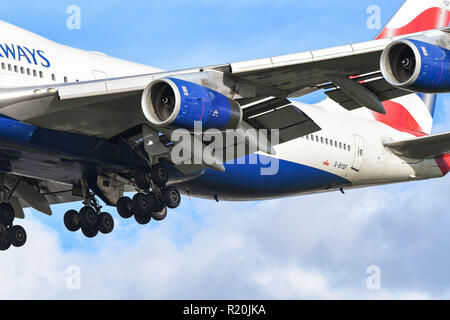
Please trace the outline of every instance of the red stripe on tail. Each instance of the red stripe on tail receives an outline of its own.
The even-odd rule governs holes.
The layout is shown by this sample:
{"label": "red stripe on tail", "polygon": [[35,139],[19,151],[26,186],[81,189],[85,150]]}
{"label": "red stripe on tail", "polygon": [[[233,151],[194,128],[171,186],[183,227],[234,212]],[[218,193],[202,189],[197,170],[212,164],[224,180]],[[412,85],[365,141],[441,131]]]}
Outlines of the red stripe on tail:
{"label": "red stripe on tail", "polygon": [[441,171],[444,176],[448,174],[450,171],[450,155],[448,154],[445,155],[440,157],[435,159],[435,160]]}
{"label": "red stripe on tail", "polygon": [[374,112],[373,113],[376,120],[381,122],[397,130],[408,133],[412,134],[419,137],[427,135],[414,118],[406,108],[400,104],[392,101],[384,101],[383,105],[386,111],[386,115]]}
{"label": "red stripe on tail", "polygon": [[376,39],[382,39],[387,38],[413,33],[440,28],[443,26],[448,26],[450,23],[450,12],[445,9],[434,7],[436,8],[430,8],[423,12],[412,21],[402,28],[394,29],[385,28]]}

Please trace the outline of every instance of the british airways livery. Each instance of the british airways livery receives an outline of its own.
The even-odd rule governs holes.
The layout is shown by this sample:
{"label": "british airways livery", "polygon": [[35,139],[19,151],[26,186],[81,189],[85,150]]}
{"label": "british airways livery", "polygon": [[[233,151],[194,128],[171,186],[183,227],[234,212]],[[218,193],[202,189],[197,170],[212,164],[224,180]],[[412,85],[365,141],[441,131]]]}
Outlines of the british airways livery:
{"label": "british airways livery", "polygon": [[[450,170],[450,133],[431,135],[437,94],[450,92],[450,6],[442,0],[407,0],[375,40],[319,50],[275,57],[181,70],[169,71],[117,59],[98,52],[89,52],[61,45],[5,22],[0,22],[0,200],[0,251],[26,244],[26,231],[17,223],[25,217],[23,209],[29,207],[51,216],[53,204],[83,201],[84,207],[79,211],[69,210],[62,219],[69,232],[82,232],[89,239],[114,230],[114,216],[102,210],[101,202],[116,207],[121,219],[133,218],[140,224],[164,220],[169,210],[177,208],[181,202],[181,194],[218,201],[236,201],[259,200],[334,191],[343,192],[348,189],[444,177]],[[328,98],[314,106],[288,100],[323,90]],[[129,192],[135,193],[131,199],[124,194]]]}

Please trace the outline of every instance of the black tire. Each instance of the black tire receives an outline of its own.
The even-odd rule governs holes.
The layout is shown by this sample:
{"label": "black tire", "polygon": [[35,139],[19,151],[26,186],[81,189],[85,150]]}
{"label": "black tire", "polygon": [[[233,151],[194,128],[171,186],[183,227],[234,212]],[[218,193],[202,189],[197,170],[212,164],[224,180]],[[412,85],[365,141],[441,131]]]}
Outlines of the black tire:
{"label": "black tire", "polygon": [[135,175],[135,181],[138,188],[144,190],[148,190],[150,187],[150,180],[149,182],[150,175],[148,172],[141,170],[136,170]]}
{"label": "black tire", "polygon": [[128,197],[121,197],[118,201],[116,206],[117,208],[118,213],[122,218],[127,219],[131,218],[133,216],[134,212],[132,201],[132,199]]}
{"label": "black tire", "polygon": [[8,229],[8,236],[9,240],[14,247],[21,247],[26,244],[27,236],[25,229],[22,226],[16,225]]}
{"label": "black tire", "polygon": [[159,164],[155,164],[151,169],[151,178],[153,182],[157,185],[161,187],[165,186],[169,179],[169,175],[167,170],[163,165]]}
{"label": "black tire", "polygon": [[114,229],[114,220],[112,216],[108,213],[101,213],[98,218],[97,228],[100,232],[104,234],[108,234],[112,232]]}
{"label": "black tire", "polygon": [[144,216],[137,214],[135,214],[134,217],[137,223],[141,225],[146,225],[150,223],[151,219],[152,219],[150,215]]}
{"label": "black tire", "polygon": [[75,210],[70,210],[65,213],[64,218],[64,224],[67,229],[71,232],[77,232],[81,227],[80,213]]}
{"label": "black tire", "polygon": [[88,238],[93,238],[97,236],[99,231],[97,228],[87,228],[81,227],[82,233]]}
{"label": "black tire", "polygon": [[4,225],[5,226],[10,226],[12,225],[15,218],[15,213],[13,207],[8,203],[1,203],[0,206],[0,223]]}
{"label": "black tire", "polygon": [[151,217],[152,215],[152,219],[154,219],[156,221],[162,221],[167,217],[167,213],[168,213],[167,207],[164,207],[163,210],[162,210],[158,212],[152,212]]}
{"label": "black tire", "polygon": [[9,239],[7,230],[5,226],[1,225],[0,226],[0,251],[4,251],[8,250],[11,246],[11,242]]}
{"label": "black tire", "polygon": [[177,187],[169,187],[163,190],[163,201],[165,205],[169,208],[173,209],[178,208],[181,203],[181,195]]}
{"label": "black tire", "polygon": [[150,203],[151,208],[151,212],[159,212],[163,210],[165,206],[165,204],[158,200],[156,196],[153,192],[149,192],[147,196],[151,204]]}
{"label": "black tire", "polygon": [[143,193],[138,193],[133,197],[132,201],[132,205],[135,211],[135,215],[148,216],[150,215],[151,209],[151,203],[147,195]]}
{"label": "black tire", "polygon": [[96,229],[97,227],[98,218],[98,214],[95,210],[95,209],[89,206],[84,206],[80,211],[80,217],[81,227],[87,229]]}

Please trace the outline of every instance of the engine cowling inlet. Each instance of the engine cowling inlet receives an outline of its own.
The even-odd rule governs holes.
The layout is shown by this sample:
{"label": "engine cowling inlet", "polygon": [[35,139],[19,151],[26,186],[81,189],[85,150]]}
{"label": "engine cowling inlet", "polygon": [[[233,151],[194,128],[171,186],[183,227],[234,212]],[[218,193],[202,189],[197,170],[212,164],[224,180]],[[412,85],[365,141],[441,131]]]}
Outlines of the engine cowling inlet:
{"label": "engine cowling inlet", "polygon": [[384,77],[388,83],[395,87],[401,88],[408,91],[424,93],[441,93],[450,92],[450,51],[439,46],[415,39],[402,39],[391,44],[385,49],[381,57],[381,70]]}
{"label": "engine cowling inlet", "polygon": [[142,109],[145,116],[150,123],[156,127],[173,128],[181,128],[192,130],[196,121],[201,121],[203,130],[212,129],[235,129],[239,127],[243,116],[241,108],[237,102],[228,98],[220,93],[198,84],[175,78],[162,78],[154,81],[147,86],[143,93],[142,100]]}

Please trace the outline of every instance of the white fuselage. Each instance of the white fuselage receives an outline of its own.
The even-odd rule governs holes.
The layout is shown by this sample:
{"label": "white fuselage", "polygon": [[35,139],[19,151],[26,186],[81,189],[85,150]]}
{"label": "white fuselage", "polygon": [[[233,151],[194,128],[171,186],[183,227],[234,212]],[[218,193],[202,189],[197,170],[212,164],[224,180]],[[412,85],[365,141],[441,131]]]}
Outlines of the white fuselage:
{"label": "white fuselage", "polygon": [[[275,147],[279,159],[328,172],[350,181],[353,187],[365,186],[441,177],[443,173],[434,160],[413,160],[403,159],[395,155],[383,146],[383,142],[406,139],[414,136],[396,130],[372,118],[368,110],[362,109],[347,112],[329,99],[318,105],[309,105],[296,102],[292,103],[310,117],[323,129],[313,134],[314,142],[310,136],[293,140]],[[0,53],[0,88],[17,87],[26,87],[34,85],[53,84],[146,74],[158,72],[163,70],[110,57],[104,54],[80,50],[61,45],[4,22],[0,22],[0,31],[2,35]],[[26,52],[26,58],[21,52]]]}

